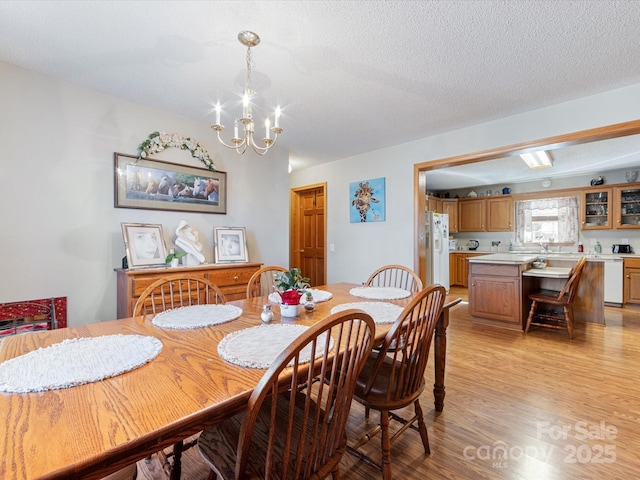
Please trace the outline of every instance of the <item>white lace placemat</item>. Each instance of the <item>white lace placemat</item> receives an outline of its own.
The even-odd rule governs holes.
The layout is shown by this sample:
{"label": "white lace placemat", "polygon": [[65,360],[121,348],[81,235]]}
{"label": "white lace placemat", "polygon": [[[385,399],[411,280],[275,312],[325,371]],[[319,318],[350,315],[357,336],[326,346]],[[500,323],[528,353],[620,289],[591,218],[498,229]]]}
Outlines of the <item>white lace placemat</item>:
{"label": "white lace placemat", "polygon": [[181,307],[174,309],[167,310],[158,314],[153,318],[152,322],[154,326],[167,329],[191,329],[205,327],[230,321],[240,317],[242,313],[242,309],[234,305],[220,304],[213,304],[209,305],[197,305]]}
{"label": "white lace placemat", "polygon": [[[324,290],[316,289],[311,289],[306,291],[311,291],[313,298],[316,303],[327,301],[333,297],[332,293]],[[273,292],[268,296],[268,300],[273,303],[277,303],[277,304],[281,303],[281,297],[277,292]],[[305,298],[304,293],[300,300],[302,304]]]}
{"label": "white lace placemat", "polygon": [[355,287],[350,290],[351,295],[363,298],[379,300],[393,300],[405,298],[411,295],[411,292],[407,290],[393,287]]}
{"label": "white lace placemat", "polygon": [[14,393],[34,392],[66,388],[98,381],[124,373],[141,366],[155,358],[162,349],[162,343],[154,337],[149,336],[116,334],[97,337],[68,339],[45,348],[41,348],[6,361],[0,364],[0,391]]}
{"label": "white lace placemat", "polygon": [[[261,369],[268,369],[281,352],[300,335],[306,331],[309,327],[301,325],[274,324],[253,327],[230,333],[222,339],[218,346],[218,353],[224,360],[240,366]],[[318,337],[316,358],[322,355],[326,341],[326,333]],[[301,352],[300,358],[304,362],[309,362],[311,354],[310,345]],[[333,339],[330,338],[330,350],[333,346]]]}
{"label": "white lace placemat", "polygon": [[386,302],[354,302],[337,305],[331,309],[331,314],[348,309],[354,308],[362,310],[369,314],[374,320],[375,324],[387,324],[395,322],[395,321],[403,310],[403,308],[397,305]]}

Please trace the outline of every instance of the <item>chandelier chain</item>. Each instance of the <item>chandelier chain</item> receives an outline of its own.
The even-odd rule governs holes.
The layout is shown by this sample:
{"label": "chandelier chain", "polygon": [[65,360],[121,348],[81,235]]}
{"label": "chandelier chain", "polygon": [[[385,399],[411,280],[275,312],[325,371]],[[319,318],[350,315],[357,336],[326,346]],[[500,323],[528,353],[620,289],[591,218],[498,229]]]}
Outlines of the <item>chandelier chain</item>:
{"label": "chandelier chain", "polygon": [[255,93],[251,87],[251,75],[252,71],[251,66],[252,60],[251,47],[248,46],[246,56],[246,64],[247,70],[245,88],[245,92],[251,96]]}

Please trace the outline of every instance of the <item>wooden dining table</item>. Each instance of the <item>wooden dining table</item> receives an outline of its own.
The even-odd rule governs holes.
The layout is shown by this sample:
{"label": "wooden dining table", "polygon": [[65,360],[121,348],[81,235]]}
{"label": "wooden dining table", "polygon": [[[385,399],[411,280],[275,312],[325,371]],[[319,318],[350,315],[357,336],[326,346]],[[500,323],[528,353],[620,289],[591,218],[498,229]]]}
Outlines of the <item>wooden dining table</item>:
{"label": "wooden dining table", "polygon": [[[108,379],[68,388],[29,393],[0,393],[0,406],[3,428],[0,438],[0,479],[39,479],[100,478],[199,432],[243,408],[265,370],[237,366],[222,359],[217,352],[218,343],[229,333],[261,324],[260,313],[268,297],[258,297],[229,303],[242,307],[243,313],[237,320],[209,327],[186,330],[163,329],[152,325],[152,316],[120,319],[61,329],[37,332],[4,338],[0,344],[0,363],[7,360],[70,338],[91,337],[118,334],[134,334],[152,336],[160,340],[163,346],[158,356],[143,366]],[[445,307],[436,327],[434,342],[435,381],[434,390],[436,412],[442,410],[445,392],[444,381],[446,350],[446,333],[450,307],[460,302],[459,298],[447,296]],[[331,291],[332,299],[317,304],[314,312],[305,312],[293,319],[281,319],[276,306],[274,322],[310,325],[328,316],[332,307],[341,304],[367,300],[350,295],[349,290],[358,285],[339,283],[314,288]],[[380,343],[392,324],[376,324],[376,340]],[[412,297],[387,301],[404,307]]]}

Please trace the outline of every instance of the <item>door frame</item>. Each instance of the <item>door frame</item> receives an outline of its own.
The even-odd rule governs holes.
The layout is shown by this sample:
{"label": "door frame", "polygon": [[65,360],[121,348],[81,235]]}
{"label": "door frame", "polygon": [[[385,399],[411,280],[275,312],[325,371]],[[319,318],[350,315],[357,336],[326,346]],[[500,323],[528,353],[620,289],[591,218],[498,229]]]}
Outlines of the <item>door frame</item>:
{"label": "door frame", "polygon": [[324,278],[327,279],[327,201],[327,182],[323,182],[314,184],[291,188],[290,192],[290,234],[289,257],[289,264],[290,268],[295,265],[299,265],[300,247],[300,213],[298,209],[299,202],[297,201],[299,196],[303,193],[313,190],[321,189],[324,195],[324,205],[323,209],[324,227]]}
{"label": "door frame", "polygon": [[425,281],[425,267],[426,255],[424,243],[425,228],[424,223],[424,213],[426,209],[426,173],[430,170],[473,163],[510,156],[514,156],[530,151],[568,146],[626,136],[640,134],[640,119],[594,128],[579,131],[501,147],[414,164],[414,191],[413,195],[414,205],[414,270],[419,273],[421,279]]}

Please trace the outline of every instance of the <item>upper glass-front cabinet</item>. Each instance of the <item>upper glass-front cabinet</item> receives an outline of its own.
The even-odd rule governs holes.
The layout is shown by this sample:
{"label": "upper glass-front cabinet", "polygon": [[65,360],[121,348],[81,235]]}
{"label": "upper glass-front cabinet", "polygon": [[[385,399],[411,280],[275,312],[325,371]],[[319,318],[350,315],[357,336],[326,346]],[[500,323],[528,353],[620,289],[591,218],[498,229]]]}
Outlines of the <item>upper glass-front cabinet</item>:
{"label": "upper glass-front cabinet", "polygon": [[612,189],[591,189],[583,191],[582,202],[582,229],[608,229],[612,228],[611,219],[611,205]]}
{"label": "upper glass-front cabinet", "polygon": [[640,186],[637,185],[632,188],[618,187],[616,190],[616,204],[617,208],[616,217],[616,228],[640,228]]}

